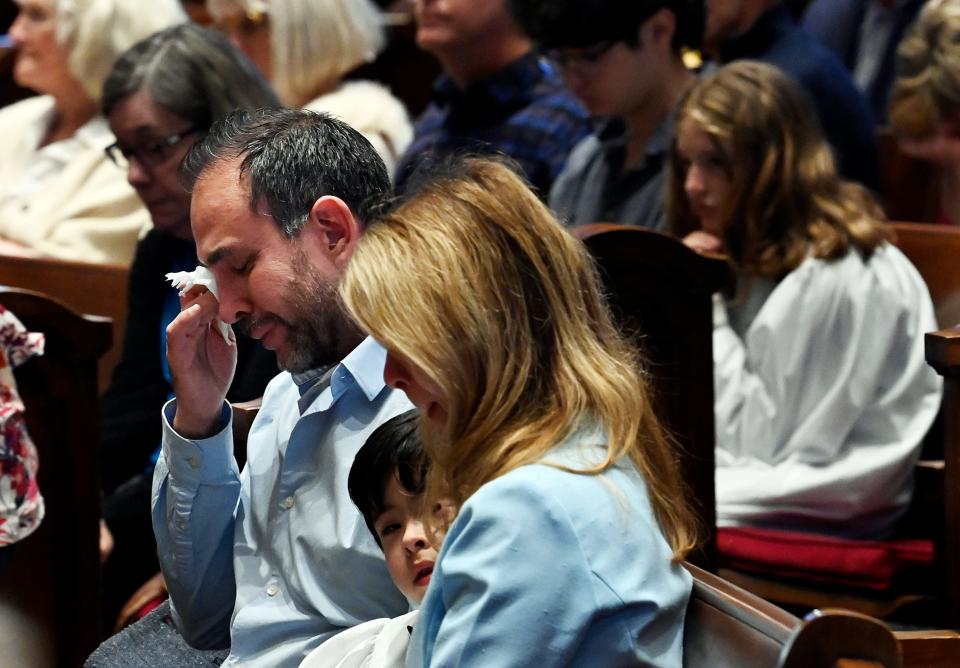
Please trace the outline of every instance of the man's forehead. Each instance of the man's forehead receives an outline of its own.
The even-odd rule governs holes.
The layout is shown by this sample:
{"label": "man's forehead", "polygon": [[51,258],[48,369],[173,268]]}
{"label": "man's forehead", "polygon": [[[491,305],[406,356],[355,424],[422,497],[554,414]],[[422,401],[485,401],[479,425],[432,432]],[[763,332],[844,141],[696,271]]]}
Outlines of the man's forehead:
{"label": "man's forehead", "polygon": [[225,239],[230,239],[234,232],[242,232],[244,228],[233,223],[246,222],[246,218],[252,215],[249,205],[249,189],[246,183],[247,177],[240,173],[240,159],[232,158],[217,161],[208,166],[200,175],[194,185],[191,197],[191,225],[196,243],[199,260],[204,264],[212,264],[210,254],[218,253],[221,257],[224,253],[221,247]]}
{"label": "man's forehead", "polygon": [[249,178],[247,174],[241,171],[242,159],[238,156],[232,156],[213,160],[198,175],[193,187],[193,195],[197,195],[198,191],[206,191],[210,189],[221,189],[225,187],[247,191],[249,183]]}

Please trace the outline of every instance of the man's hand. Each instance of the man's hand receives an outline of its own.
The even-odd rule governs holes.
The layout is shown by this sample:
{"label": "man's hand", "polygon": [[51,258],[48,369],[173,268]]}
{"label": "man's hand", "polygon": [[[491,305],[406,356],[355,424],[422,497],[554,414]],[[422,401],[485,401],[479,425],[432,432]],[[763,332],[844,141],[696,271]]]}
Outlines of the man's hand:
{"label": "man's hand", "polygon": [[225,396],[233,378],[237,361],[236,344],[229,345],[219,333],[217,324],[218,304],[214,296],[203,288],[198,288],[181,299],[182,311],[167,328],[167,352],[177,404],[173,425],[174,430],[184,438],[197,439],[211,436],[217,429]]}
{"label": "man's hand", "polygon": [[697,230],[690,233],[683,239],[683,243],[695,251],[702,254],[718,254],[724,251],[722,240],[713,234],[701,230]]}
{"label": "man's hand", "polygon": [[114,548],[114,538],[110,530],[105,521],[101,518],[100,523],[99,552],[100,552],[100,564],[103,566],[111,554]]}

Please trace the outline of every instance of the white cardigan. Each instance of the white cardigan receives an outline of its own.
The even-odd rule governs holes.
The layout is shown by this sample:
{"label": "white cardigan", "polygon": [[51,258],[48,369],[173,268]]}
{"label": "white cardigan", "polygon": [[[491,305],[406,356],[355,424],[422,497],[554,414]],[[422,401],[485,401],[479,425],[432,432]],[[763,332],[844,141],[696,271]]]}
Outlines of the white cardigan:
{"label": "white cardigan", "polygon": [[21,101],[0,109],[0,236],[32,248],[43,256],[61,259],[129,264],[132,260],[137,240],[150,226],[150,215],[126,180],[126,171],[112,164],[103,151],[114,139],[104,118],[97,116],[79,129],[73,137],[38,148],[52,120],[54,105],[52,97],[40,96]]}
{"label": "white cardigan", "polygon": [[865,264],[856,251],[834,261],[808,259],[776,285],[755,281],[745,299],[728,313],[722,301],[715,301],[714,350],[718,522],[723,525],[748,525],[814,531],[855,538],[882,538],[910,502],[912,474],[920,443],[939,409],[941,394],[941,380],[924,360],[924,333],[937,329],[928,289],[914,267],[897,248],[885,243]]}
{"label": "white cardigan", "polygon": [[347,81],[329,93],[316,98],[305,106],[307,110],[330,113],[352,126],[368,139],[384,161],[392,179],[399,158],[412,140],[413,130],[405,107],[386,87],[371,81]]}

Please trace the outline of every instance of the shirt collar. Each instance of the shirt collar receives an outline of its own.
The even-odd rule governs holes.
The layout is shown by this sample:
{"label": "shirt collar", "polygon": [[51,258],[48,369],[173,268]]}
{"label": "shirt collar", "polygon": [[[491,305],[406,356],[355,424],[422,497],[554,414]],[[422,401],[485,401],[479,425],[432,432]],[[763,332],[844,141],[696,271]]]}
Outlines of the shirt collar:
{"label": "shirt collar", "polygon": [[533,51],[531,51],[489,77],[472,83],[461,90],[447,74],[441,75],[434,85],[434,99],[439,106],[450,106],[458,103],[465,99],[476,101],[484,100],[497,105],[506,105],[517,99],[525,100],[529,98],[534,85],[543,78],[554,75],[552,68]]}
{"label": "shirt collar", "polygon": [[[606,150],[625,146],[629,138],[629,130],[625,121],[618,117],[611,117],[600,122],[597,129],[597,137]],[[674,115],[672,111],[661,121],[648,141],[645,148],[645,155],[661,154],[666,151],[672,138],[674,121]]]}
{"label": "shirt collar", "polygon": [[349,387],[356,385],[365,395],[369,401],[373,401],[381,392],[385,386],[383,375],[386,358],[386,349],[372,338],[368,336],[350,353],[345,357],[334,371],[331,380],[331,388],[334,398],[341,396]]}

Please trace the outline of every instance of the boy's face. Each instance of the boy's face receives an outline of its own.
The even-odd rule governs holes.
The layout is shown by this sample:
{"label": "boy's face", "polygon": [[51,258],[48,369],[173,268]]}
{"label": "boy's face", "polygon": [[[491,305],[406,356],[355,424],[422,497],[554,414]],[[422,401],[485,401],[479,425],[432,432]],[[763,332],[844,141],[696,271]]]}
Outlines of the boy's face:
{"label": "boy's face", "polygon": [[[568,86],[593,116],[629,116],[651,106],[651,98],[659,97],[671,70],[671,66],[676,57],[671,46],[673,32],[664,26],[672,26],[672,13],[667,10],[662,10],[644,21],[638,30],[637,44],[632,46],[624,42],[604,42],[588,48],[579,49],[569,48],[556,50],[564,78]],[[667,14],[671,21],[665,24]]]}
{"label": "boy's face", "polygon": [[374,527],[381,541],[388,570],[398,589],[409,599],[417,603],[421,602],[431,578],[438,552],[428,542],[422,521],[422,494],[410,494],[403,489],[396,476],[391,475],[384,492],[384,510],[375,520]]}

